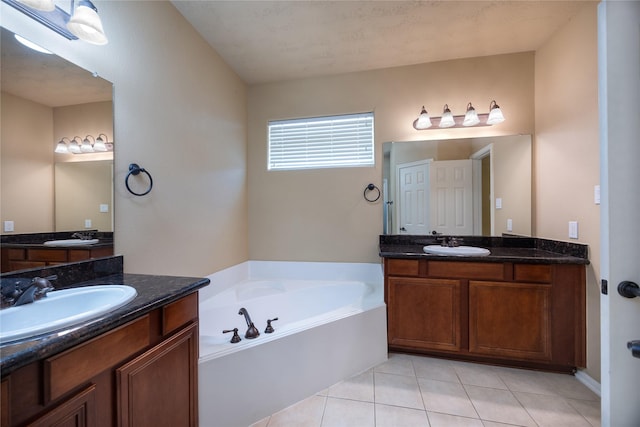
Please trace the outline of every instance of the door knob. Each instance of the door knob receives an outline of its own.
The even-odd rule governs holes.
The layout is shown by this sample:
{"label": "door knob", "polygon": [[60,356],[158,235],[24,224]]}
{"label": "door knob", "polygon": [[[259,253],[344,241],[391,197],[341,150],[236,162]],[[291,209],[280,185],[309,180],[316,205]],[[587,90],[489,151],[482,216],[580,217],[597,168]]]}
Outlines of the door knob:
{"label": "door knob", "polygon": [[640,358],[640,340],[632,340],[634,341],[629,341],[627,344],[627,348],[632,351],[632,356],[638,358]]}
{"label": "door knob", "polygon": [[629,281],[622,281],[618,286],[618,293],[622,296],[628,298],[632,298],[640,296],[640,287],[636,283]]}

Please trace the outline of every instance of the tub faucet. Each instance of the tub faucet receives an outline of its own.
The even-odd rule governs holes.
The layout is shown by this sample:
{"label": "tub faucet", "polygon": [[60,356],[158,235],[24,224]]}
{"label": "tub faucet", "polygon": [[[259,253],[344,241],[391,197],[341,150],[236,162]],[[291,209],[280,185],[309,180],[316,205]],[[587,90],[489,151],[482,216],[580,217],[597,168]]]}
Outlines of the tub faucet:
{"label": "tub faucet", "polygon": [[260,334],[258,330],[255,326],[253,322],[252,322],[249,314],[246,308],[242,307],[239,311],[238,314],[240,315],[244,315],[248,328],[247,332],[245,334],[245,338],[250,339],[257,338]]}

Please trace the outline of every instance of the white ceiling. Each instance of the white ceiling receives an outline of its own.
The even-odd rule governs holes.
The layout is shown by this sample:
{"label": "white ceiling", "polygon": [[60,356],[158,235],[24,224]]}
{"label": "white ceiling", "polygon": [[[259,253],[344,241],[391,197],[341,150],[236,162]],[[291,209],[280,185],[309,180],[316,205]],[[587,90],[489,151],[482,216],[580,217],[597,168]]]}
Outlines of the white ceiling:
{"label": "white ceiling", "polygon": [[[171,0],[178,10],[239,75],[247,84],[252,84],[399,66],[460,58],[536,50],[559,28],[589,2],[598,0],[544,1],[518,0],[514,1],[452,0],[429,1],[323,0],[269,1]],[[17,43],[10,32],[2,28],[0,70],[2,90],[51,107],[108,100],[113,91],[110,84],[54,55],[46,55],[32,51]]]}
{"label": "white ceiling", "polygon": [[427,1],[319,0],[279,1],[213,1],[171,0],[175,7],[240,76],[247,84],[253,84],[462,58],[537,50],[549,37],[575,15],[589,0],[554,1],[550,0],[483,1],[431,0]]}

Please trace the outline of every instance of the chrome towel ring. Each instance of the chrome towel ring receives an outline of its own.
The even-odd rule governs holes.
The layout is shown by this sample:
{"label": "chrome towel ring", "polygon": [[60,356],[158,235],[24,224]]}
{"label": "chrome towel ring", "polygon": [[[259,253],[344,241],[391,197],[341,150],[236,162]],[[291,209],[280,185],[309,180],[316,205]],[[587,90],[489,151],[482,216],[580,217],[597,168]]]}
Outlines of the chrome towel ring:
{"label": "chrome towel ring", "polygon": [[[128,191],[132,194],[138,196],[143,196],[149,193],[153,186],[153,180],[149,172],[142,168],[136,163],[129,164],[129,171],[125,179],[125,185]],[[141,193],[137,193],[132,190],[129,185],[129,179],[132,175],[136,176],[141,173],[146,174],[149,180],[149,185],[146,191]]]}
{"label": "chrome towel ring", "polygon": [[[371,183],[369,184],[368,184],[363,193],[363,197],[369,202],[373,203],[380,199],[381,195],[381,192],[379,188],[372,183]],[[375,191],[373,190],[377,191],[377,196],[374,198],[370,198],[366,196],[368,196],[368,192]]]}

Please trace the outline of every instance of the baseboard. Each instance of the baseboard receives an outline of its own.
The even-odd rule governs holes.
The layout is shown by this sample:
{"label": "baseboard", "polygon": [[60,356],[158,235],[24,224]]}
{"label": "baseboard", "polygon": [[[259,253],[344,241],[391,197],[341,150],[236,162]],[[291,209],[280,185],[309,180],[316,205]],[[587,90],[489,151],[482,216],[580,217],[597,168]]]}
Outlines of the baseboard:
{"label": "baseboard", "polygon": [[578,370],[575,375],[576,379],[582,383],[592,391],[600,397],[601,397],[601,384],[588,375],[584,370]]}

